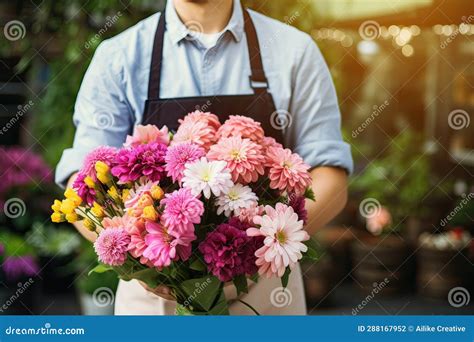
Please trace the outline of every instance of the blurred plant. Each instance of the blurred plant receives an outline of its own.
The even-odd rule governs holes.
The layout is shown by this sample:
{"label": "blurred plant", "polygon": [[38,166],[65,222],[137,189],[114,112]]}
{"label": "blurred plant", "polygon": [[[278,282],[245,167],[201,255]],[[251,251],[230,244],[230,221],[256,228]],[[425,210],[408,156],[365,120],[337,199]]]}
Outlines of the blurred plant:
{"label": "blurred plant", "polygon": [[80,275],[76,284],[79,291],[86,294],[93,295],[96,290],[103,287],[108,288],[114,292],[117,290],[118,283],[118,279],[114,272],[95,273],[88,274],[90,270],[97,265],[97,255],[94,250],[92,245],[87,242],[81,245],[81,251],[75,261],[75,264],[77,271]]}
{"label": "blurred plant", "polygon": [[0,150],[0,173],[2,180],[0,184],[0,223],[12,230],[16,232],[25,232],[31,227],[32,223],[38,221],[43,222],[49,215],[50,209],[48,204],[55,196],[56,188],[53,182],[53,171],[39,156],[26,149],[20,147],[2,148]]}
{"label": "blurred plant", "polygon": [[20,236],[4,231],[0,232],[0,281],[5,281],[8,283],[14,283],[24,278],[36,276],[39,272],[39,268],[33,248]]}
{"label": "blurred plant", "polygon": [[360,175],[354,176],[350,185],[351,190],[356,192],[366,199],[373,199],[378,203],[387,207],[392,214],[394,226],[398,226],[409,216],[423,217],[427,215],[430,209],[425,200],[428,194],[439,191],[436,186],[430,168],[429,157],[422,149],[422,138],[409,129],[407,129],[395,138],[384,156],[371,162]]}
{"label": "blurred plant", "polygon": [[49,257],[49,256],[58,257],[67,256],[76,253],[81,243],[81,240],[78,234],[70,228],[66,226],[58,227],[51,225],[46,225],[38,222],[33,224],[32,230],[28,233],[27,238],[28,242],[34,247],[38,255]]}

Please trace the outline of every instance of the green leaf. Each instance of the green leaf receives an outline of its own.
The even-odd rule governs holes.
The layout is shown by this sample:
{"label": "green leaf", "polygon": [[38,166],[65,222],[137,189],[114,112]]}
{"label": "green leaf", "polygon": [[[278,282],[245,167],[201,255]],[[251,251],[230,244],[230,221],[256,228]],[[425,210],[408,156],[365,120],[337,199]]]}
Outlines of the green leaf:
{"label": "green leaf", "polygon": [[312,188],[310,187],[309,187],[305,190],[304,197],[313,201],[316,201],[315,196],[315,194]]}
{"label": "green leaf", "polygon": [[242,293],[248,293],[248,289],[247,278],[244,276],[246,275],[242,275],[235,277],[233,280],[233,282],[236,288],[237,292],[237,296],[238,296]]}
{"label": "green leaf", "polygon": [[288,267],[287,267],[284,274],[281,279],[282,287],[285,288],[287,287],[289,280],[289,276],[291,272],[291,269]]}
{"label": "green leaf", "polygon": [[184,306],[192,306],[192,308],[196,310],[209,311],[214,304],[220,292],[222,292],[221,282],[216,277],[212,276],[203,277],[203,278],[187,280],[181,283],[181,287],[184,292],[188,296],[185,301],[187,303],[180,303],[183,304],[188,304]]}
{"label": "green leaf", "polygon": [[91,270],[89,271],[88,275],[90,275],[93,273],[104,273],[110,271],[114,270],[113,269],[112,267],[104,264],[99,264]]}
{"label": "green leaf", "polygon": [[256,273],[255,274],[249,277],[249,279],[255,283],[258,283],[259,279],[259,275],[260,274]]}
{"label": "green leaf", "polygon": [[220,295],[217,302],[212,309],[209,310],[209,315],[229,315],[229,307],[228,302],[223,291],[221,291]]}
{"label": "green leaf", "polygon": [[206,271],[207,267],[201,259],[198,258],[189,265],[190,269],[200,272],[202,272]]}
{"label": "green leaf", "polygon": [[321,254],[320,251],[321,249],[313,239],[312,238],[309,240],[304,242],[308,249],[303,255],[303,259],[300,261],[315,261],[319,260]]}
{"label": "green leaf", "polygon": [[145,284],[151,288],[155,288],[162,284],[163,284],[163,279],[161,279],[160,274],[155,270],[157,269],[149,268],[127,275],[121,275],[121,279],[128,281],[134,279],[144,282]]}

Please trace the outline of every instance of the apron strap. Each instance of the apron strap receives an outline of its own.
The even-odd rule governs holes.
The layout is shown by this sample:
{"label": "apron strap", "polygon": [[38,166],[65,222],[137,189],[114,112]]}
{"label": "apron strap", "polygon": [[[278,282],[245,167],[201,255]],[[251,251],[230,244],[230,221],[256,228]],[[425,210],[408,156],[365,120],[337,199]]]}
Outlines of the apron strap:
{"label": "apron strap", "polygon": [[[259,42],[254,23],[246,9],[242,7],[244,18],[244,25],[247,41],[251,68],[250,83],[256,94],[266,93],[268,88],[268,82],[264,71]],[[158,26],[155,35],[152,55],[148,91],[148,99],[160,99],[160,91],[162,64],[164,37],[166,29],[166,23],[165,12],[163,11],[160,15]]]}

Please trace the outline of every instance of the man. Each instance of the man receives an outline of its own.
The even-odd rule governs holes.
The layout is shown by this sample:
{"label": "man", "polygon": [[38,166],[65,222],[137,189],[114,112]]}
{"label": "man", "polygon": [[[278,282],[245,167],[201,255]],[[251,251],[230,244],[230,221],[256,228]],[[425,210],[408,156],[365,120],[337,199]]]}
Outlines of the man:
{"label": "man", "polygon": [[[239,0],[169,0],[164,14],[156,14],[99,46],[83,81],[76,103],[74,118],[77,129],[73,148],[65,151],[57,169],[57,180],[60,185],[71,184],[85,154],[98,145],[120,146],[136,124],[148,123],[176,128],[178,119],[197,106],[220,115],[236,114],[247,115],[261,122],[265,132],[300,154],[312,168],[313,186],[317,201],[308,206],[310,233],[324,225],[343,209],[347,196],[347,174],[353,170],[350,147],[342,141],[340,129],[340,115],[333,83],[323,58],[310,36],[291,27],[251,11],[243,10]],[[263,314],[306,314],[301,270],[297,268],[291,274],[287,295],[292,296],[287,306],[283,306],[274,301],[281,282],[277,279],[263,280],[250,288],[250,293],[243,298]],[[149,289],[133,281],[120,284],[116,299],[116,314],[173,314],[175,305],[166,288]],[[237,302],[230,307],[231,314],[253,314],[244,306]],[[77,224],[78,231],[92,241],[96,236]],[[234,296],[228,286],[226,290],[227,299]]]}

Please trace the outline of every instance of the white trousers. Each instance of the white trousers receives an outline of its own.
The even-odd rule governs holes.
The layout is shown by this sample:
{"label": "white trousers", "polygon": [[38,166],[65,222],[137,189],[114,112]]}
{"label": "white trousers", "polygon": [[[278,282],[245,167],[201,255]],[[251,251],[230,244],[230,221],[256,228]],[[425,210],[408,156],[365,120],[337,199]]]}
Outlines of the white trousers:
{"label": "white trousers", "polygon": [[[252,283],[249,288],[249,293],[241,296],[240,299],[251,305],[262,315],[306,315],[307,313],[301,269],[299,265],[291,272],[288,286],[284,291],[281,287],[281,280],[277,278],[265,279],[267,278],[260,278],[258,284]],[[145,290],[135,279],[129,282],[120,281],[116,295],[115,306],[115,315],[174,315],[176,303],[172,301],[165,300]],[[229,310],[231,315],[254,315],[253,311],[246,306],[239,302],[235,302],[230,305]],[[229,286],[224,289],[227,300],[228,299],[236,298],[235,286]]]}

